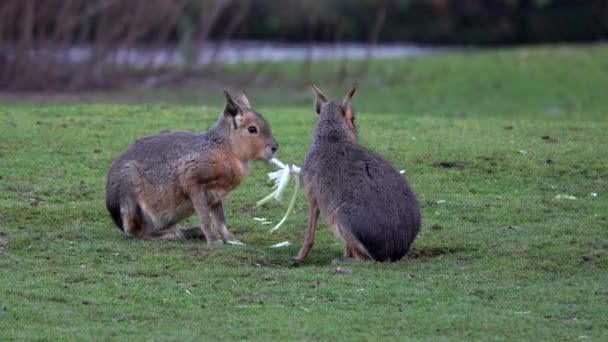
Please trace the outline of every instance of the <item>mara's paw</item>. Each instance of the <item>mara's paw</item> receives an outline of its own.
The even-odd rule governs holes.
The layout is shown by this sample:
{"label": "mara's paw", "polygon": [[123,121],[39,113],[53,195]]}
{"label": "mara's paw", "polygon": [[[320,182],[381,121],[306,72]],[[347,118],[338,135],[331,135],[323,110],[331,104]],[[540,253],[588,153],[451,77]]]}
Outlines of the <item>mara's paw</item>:
{"label": "mara's paw", "polygon": [[177,230],[171,230],[169,231],[164,231],[152,233],[149,237],[151,239],[157,240],[178,241],[186,240],[186,236],[181,231]]}
{"label": "mara's paw", "polygon": [[200,228],[201,227],[192,227],[190,228],[180,228],[179,230],[183,233],[187,240],[188,239],[206,239],[206,238],[203,232]]}
{"label": "mara's paw", "polygon": [[176,230],[175,233],[175,240],[187,240],[187,238],[185,234],[180,230]]}
{"label": "mara's paw", "polygon": [[223,241],[219,239],[215,238],[217,239],[207,241],[207,245],[212,246],[216,246],[223,245]]}

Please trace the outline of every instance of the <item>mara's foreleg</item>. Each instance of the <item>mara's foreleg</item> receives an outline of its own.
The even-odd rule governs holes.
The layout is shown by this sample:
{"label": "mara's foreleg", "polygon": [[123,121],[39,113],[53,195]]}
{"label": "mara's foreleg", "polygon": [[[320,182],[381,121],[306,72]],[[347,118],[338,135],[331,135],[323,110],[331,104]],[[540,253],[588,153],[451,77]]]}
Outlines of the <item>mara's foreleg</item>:
{"label": "mara's foreleg", "polygon": [[320,212],[317,204],[316,200],[310,201],[308,221],[308,228],[305,234],[304,241],[303,245],[298,254],[294,259],[298,261],[304,260],[307,256],[314,244],[315,235],[318,217]]}
{"label": "mara's foreleg", "polygon": [[194,208],[199,218],[200,224],[200,228],[207,241],[209,245],[222,243],[213,231],[211,224],[211,221],[205,195],[201,186],[196,189],[194,189],[190,192],[189,196],[192,202]]}
{"label": "mara's foreleg", "polygon": [[228,231],[227,226],[225,215],[222,202],[221,201],[211,207],[212,213],[214,214],[216,221],[216,226],[217,230],[220,235],[223,242],[229,242],[239,244],[243,243],[237,239]]}

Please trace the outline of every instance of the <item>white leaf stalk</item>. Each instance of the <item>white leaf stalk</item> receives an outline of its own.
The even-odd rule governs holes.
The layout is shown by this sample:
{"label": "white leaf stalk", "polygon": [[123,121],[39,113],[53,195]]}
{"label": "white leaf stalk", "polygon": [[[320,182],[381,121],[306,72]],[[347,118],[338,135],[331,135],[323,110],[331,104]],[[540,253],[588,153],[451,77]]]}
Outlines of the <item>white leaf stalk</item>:
{"label": "white leaf stalk", "polygon": [[269,202],[272,198],[280,202],[292,176],[294,180],[294,186],[293,193],[286,212],[280,222],[273,227],[269,232],[273,232],[279,228],[287,219],[295,204],[295,201],[300,184],[299,176],[300,168],[294,165],[287,165],[275,158],[270,161],[281,169],[268,174],[269,179],[273,180],[275,183],[273,192],[261,200],[256,203],[257,207]]}
{"label": "white leaf stalk", "polygon": [[289,241],[286,241],[282,242],[275,244],[269,247],[272,248],[279,248],[289,246],[291,243]]}

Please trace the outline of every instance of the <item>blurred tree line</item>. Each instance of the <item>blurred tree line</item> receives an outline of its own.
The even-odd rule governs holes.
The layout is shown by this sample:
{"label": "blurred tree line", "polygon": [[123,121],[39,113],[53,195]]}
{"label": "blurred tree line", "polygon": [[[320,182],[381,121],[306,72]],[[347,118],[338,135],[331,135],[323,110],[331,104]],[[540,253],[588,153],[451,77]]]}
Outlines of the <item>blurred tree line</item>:
{"label": "blurred tree line", "polygon": [[[113,83],[124,70],[117,53],[118,49],[178,46],[183,61],[177,70],[166,73],[166,66],[151,58],[140,65],[141,74],[164,74],[148,84],[160,84],[179,79],[198,68],[199,53],[212,45],[216,52],[220,50],[222,43],[230,39],[299,42],[333,42],[354,41],[365,42],[372,46],[379,42],[415,42],[431,44],[487,45],[600,40],[608,37],[608,0],[330,0],[322,1],[288,0],[1,0],[0,5],[0,88],[38,88],[104,86]],[[74,55],[75,51],[66,48],[74,46],[88,46],[87,53]]]}
{"label": "blurred tree line", "polygon": [[240,39],[272,39],[294,41],[314,40],[319,41],[367,41],[374,30],[378,30],[377,39],[382,42],[395,42],[404,41],[434,44],[451,44],[496,45],[547,42],[590,41],[608,38],[608,1],[604,0],[416,0],[375,0],[286,1],[260,0],[255,2],[245,19],[248,24],[236,33]]}

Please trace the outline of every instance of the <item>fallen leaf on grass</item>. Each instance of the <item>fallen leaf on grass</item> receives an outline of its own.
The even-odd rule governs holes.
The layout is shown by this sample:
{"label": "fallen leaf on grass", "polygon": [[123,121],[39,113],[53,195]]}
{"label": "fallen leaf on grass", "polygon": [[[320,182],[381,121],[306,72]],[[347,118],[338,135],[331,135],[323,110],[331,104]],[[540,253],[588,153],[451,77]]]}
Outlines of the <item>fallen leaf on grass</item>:
{"label": "fallen leaf on grass", "polygon": [[282,242],[275,244],[269,247],[272,248],[276,248],[285,247],[290,245],[290,242],[289,241],[286,241]]}
{"label": "fallen leaf on grass", "polygon": [[353,270],[349,268],[337,267],[335,268],[334,268],[329,272],[334,273],[352,274],[353,272]]}
{"label": "fallen leaf on grass", "polygon": [[574,196],[565,194],[557,194],[555,198],[559,200],[565,199],[566,200],[576,200],[578,199]]}
{"label": "fallen leaf on grass", "polygon": [[558,116],[564,114],[564,112],[561,108],[557,107],[549,107],[545,109],[545,114],[550,115]]}
{"label": "fallen leaf on grass", "polygon": [[5,251],[7,246],[9,245],[10,241],[9,239],[4,237],[4,236],[8,235],[6,233],[2,232],[0,232],[0,253],[4,252]]}
{"label": "fallen leaf on grass", "polygon": [[243,242],[239,241],[227,241],[228,244],[235,245],[246,245]]}

